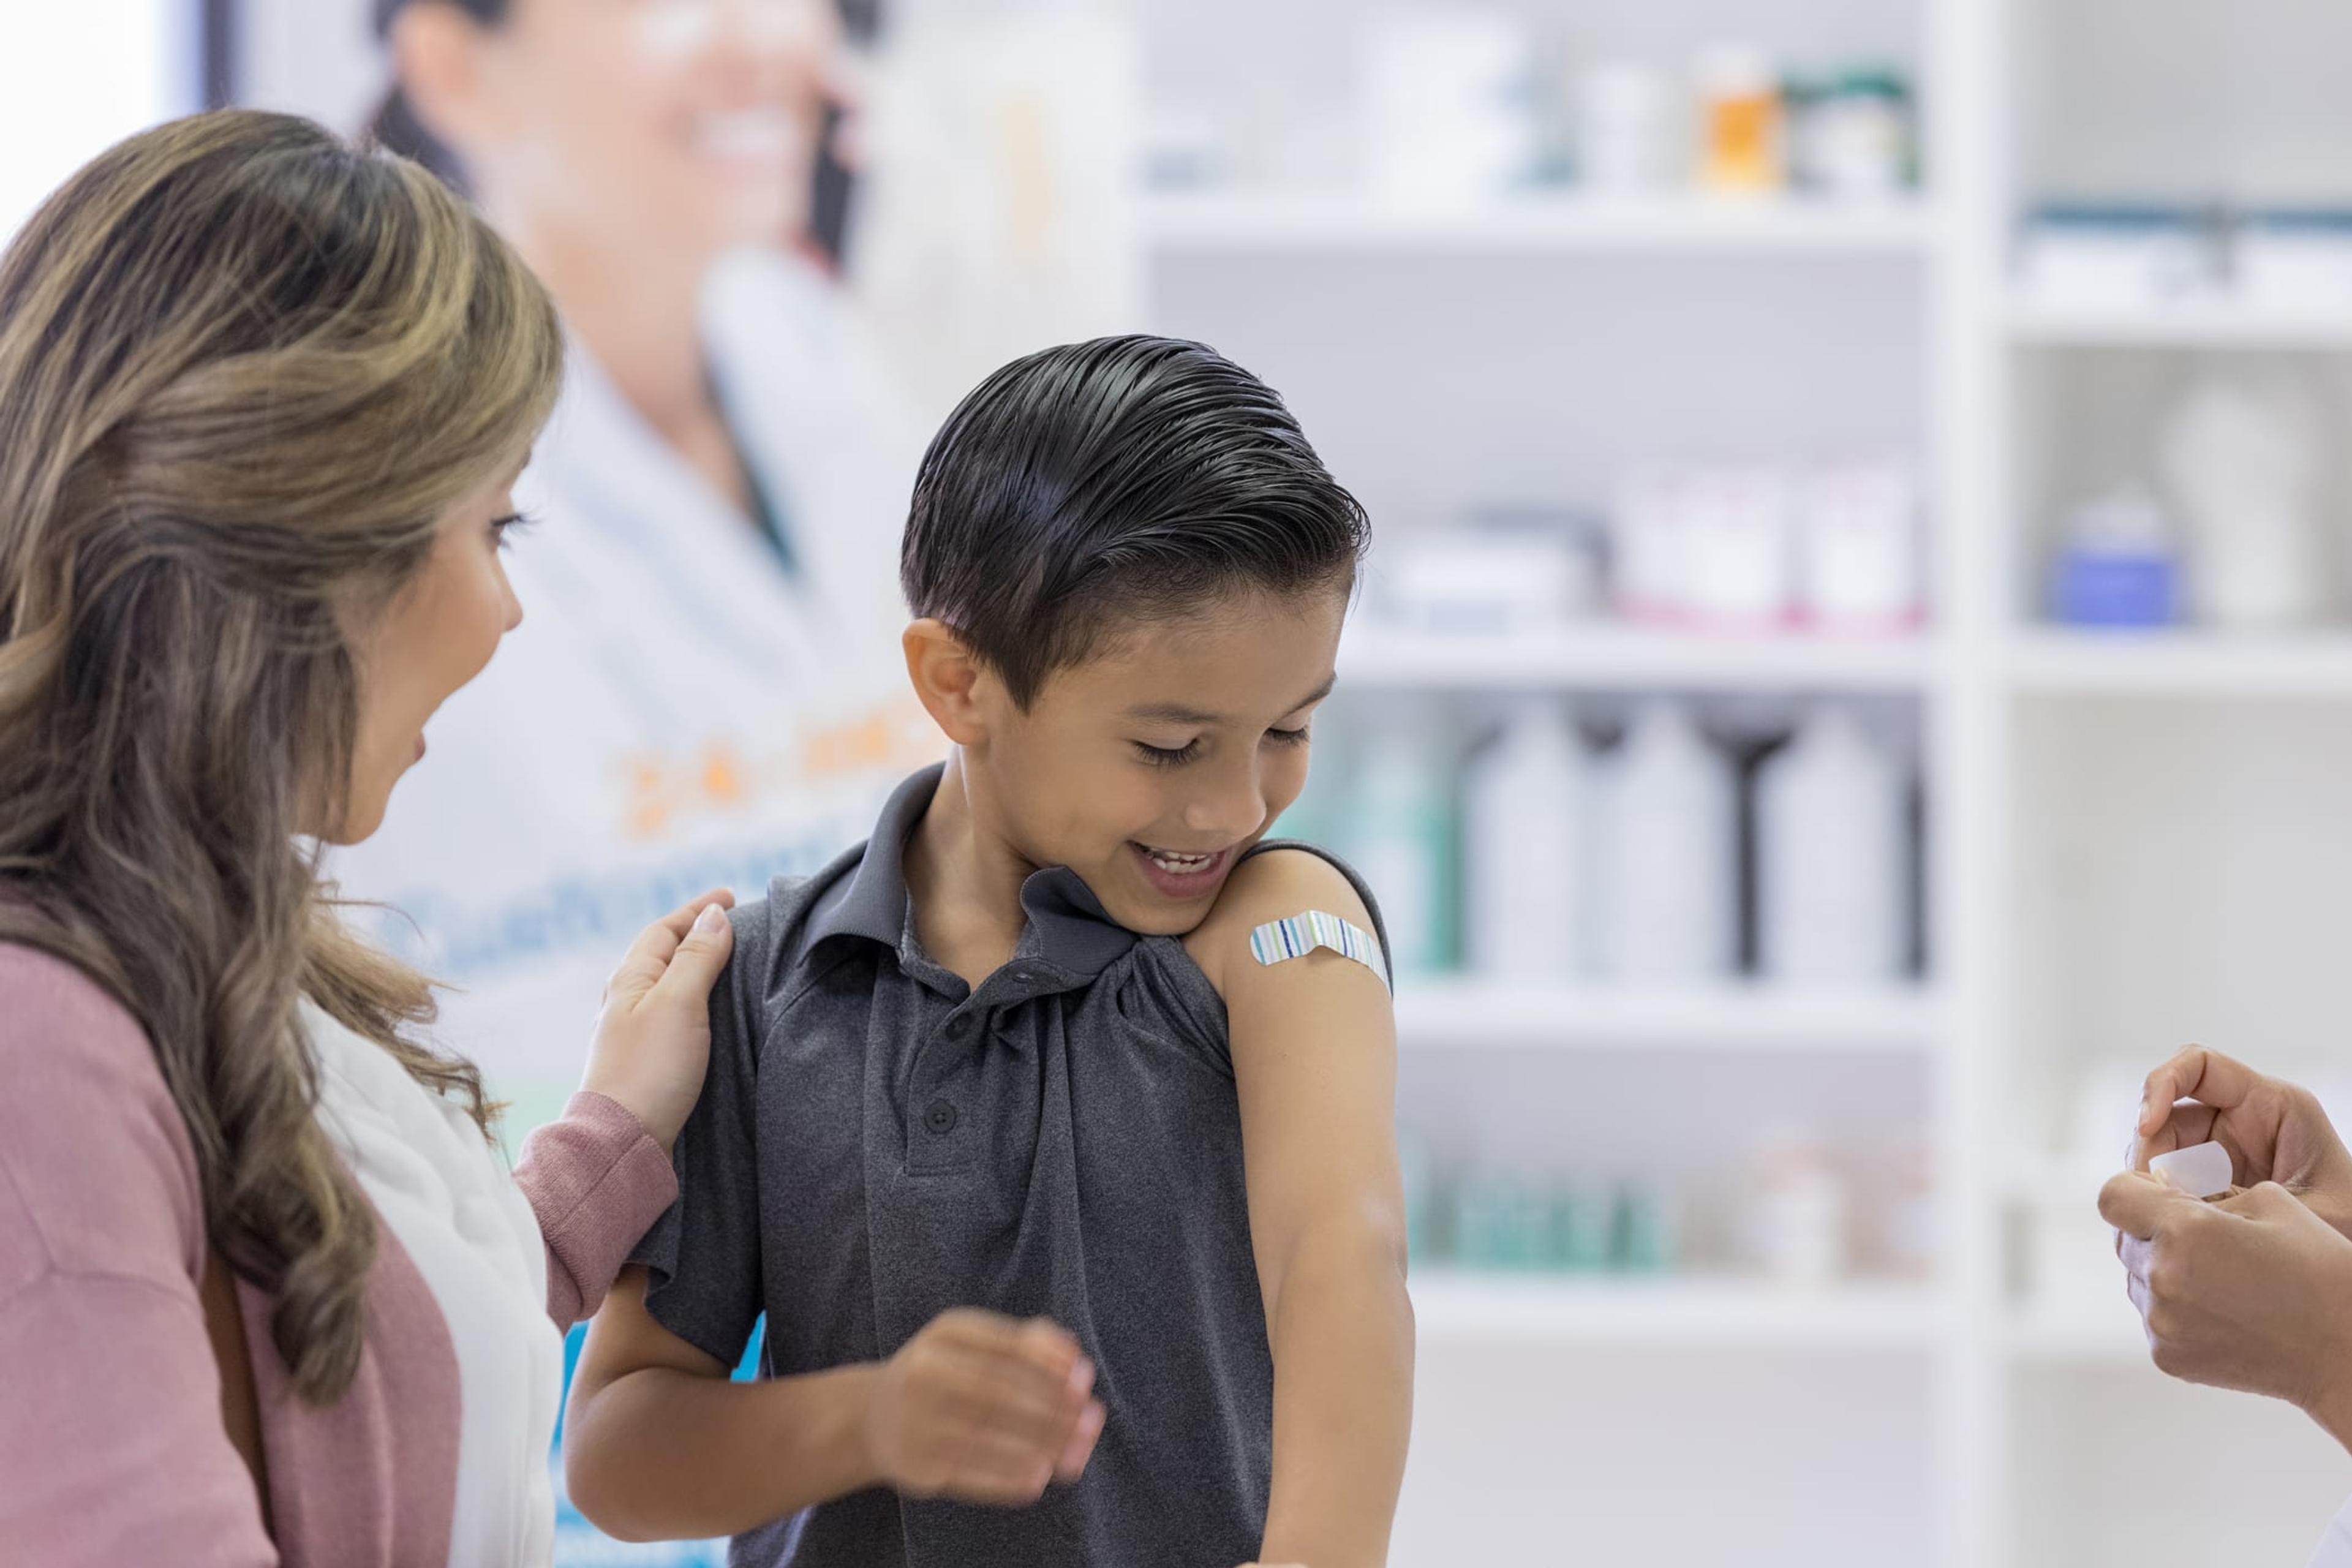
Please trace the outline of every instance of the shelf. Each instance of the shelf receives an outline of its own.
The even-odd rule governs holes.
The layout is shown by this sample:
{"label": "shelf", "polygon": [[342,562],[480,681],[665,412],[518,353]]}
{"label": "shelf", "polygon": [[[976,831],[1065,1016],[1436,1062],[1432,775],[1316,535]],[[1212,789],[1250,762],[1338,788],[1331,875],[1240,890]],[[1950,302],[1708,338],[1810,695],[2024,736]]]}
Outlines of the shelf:
{"label": "shelf", "polygon": [[2013,634],[2007,659],[2010,679],[2018,690],[2053,695],[2229,697],[2245,699],[2352,698],[2352,631],[2328,631],[2275,634],[2234,634],[2178,630],[2138,632],[2085,632],[2039,630]]}
{"label": "shelf", "polygon": [[2021,343],[2064,347],[2352,350],[2352,310],[2338,312],[2316,310],[2282,310],[2215,300],[2160,302],[2094,307],[2051,304],[2021,299],[2010,306],[2008,322],[2011,338]]}
{"label": "shelf", "polygon": [[1553,632],[1491,637],[1414,635],[1370,626],[1352,632],[1343,645],[1339,668],[1344,682],[1360,689],[1515,690],[1587,688],[1607,689],[1688,688],[1738,691],[1811,689],[1912,691],[1926,686],[1933,675],[1935,644],[1927,637],[1835,638],[1802,636],[1719,636],[1660,631],[1603,624]]}
{"label": "shelf", "polygon": [[1762,252],[1893,254],[1925,252],[1931,232],[1927,203],[1915,199],[1876,203],[1717,199],[1697,195],[1612,198],[1562,193],[1525,195],[1459,210],[1399,207],[1341,193],[1248,193],[1157,194],[1144,206],[1148,244],[1160,252],[1380,250],[1462,252]]}
{"label": "shelf", "polygon": [[1896,1284],[1850,1285],[1815,1292],[1730,1279],[1585,1279],[1433,1271],[1414,1277],[1412,1288],[1419,1336],[1424,1342],[1496,1342],[1547,1344],[1717,1344],[1740,1348],[1893,1350],[1927,1349],[1936,1341],[1942,1321],[1937,1297],[1925,1287]]}
{"label": "shelf", "polygon": [[1520,1049],[1613,1047],[1770,1050],[1913,1050],[1930,1047],[1942,1021],[1932,992],[1916,986],[1853,993],[1794,991],[1756,984],[1664,993],[1634,989],[1504,984],[1467,977],[1404,982],[1398,992],[1397,1015],[1400,1041],[1408,1048],[1490,1047]]}

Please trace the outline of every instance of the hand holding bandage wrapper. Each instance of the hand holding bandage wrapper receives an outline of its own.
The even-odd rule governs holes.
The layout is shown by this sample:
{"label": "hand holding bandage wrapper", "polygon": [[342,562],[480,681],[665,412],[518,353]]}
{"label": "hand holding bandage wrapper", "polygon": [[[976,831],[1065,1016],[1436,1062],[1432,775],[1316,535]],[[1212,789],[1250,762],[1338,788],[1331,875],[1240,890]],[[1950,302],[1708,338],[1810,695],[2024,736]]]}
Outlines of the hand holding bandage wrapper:
{"label": "hand holding bandage wrapper", "polygon": [[1384,956],[1377,938],[1339,917],[1322,910],[1312,910],[1259,926],[1250,933],[1251,952],[1260,965],[1270,966],[1306,956],[1319,949],[1328,949],[1364,965],[1388,984]]}

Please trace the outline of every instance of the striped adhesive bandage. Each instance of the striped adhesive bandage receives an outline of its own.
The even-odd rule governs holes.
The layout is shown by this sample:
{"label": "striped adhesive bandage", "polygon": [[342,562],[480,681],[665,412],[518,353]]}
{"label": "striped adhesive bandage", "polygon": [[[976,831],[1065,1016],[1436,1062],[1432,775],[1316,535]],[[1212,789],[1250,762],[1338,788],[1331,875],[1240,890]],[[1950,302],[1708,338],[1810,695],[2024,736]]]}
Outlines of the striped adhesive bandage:
{"label": "striped adhesive bandage", "polygon": [[1250,934],[1251,950],[1258,963],[1269,966],[1305,956],[1318,949],[1328,949],[1365,965],[1387,983],[1384,959],[1380,943],[1372,935],[1341,918],[1321,910],[1311,910],[1260,926]]}

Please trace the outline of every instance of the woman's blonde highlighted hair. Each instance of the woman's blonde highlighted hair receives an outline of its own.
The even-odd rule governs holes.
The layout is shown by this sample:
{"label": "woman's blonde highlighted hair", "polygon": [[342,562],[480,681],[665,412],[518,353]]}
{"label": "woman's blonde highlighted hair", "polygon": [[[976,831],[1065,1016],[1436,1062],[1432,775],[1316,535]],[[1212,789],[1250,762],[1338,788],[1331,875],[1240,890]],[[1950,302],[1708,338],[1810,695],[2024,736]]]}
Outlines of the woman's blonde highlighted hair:
{"label": "woman's blonde highlighted hair", "polygon": [[305,1399],[331,1403],[350,1384],[362,1352],[366,1281],[378,1242],[372,1212],[315,1119],[316,1063],[297,1012],[305,996],[489,1122],[478,1073],[416,1043],[434,1005],[426,980],[344,932],[305,835],[335,819],[348,795],[360,699],[349,625],[399,595],[431,551],[442,515],[520,455],[551,411],[561,382],[562,333],[546,292],[486,224],[418,165],[357,151],[305,120],[234,110],[169,123],[118,144],[52,195],[0,258],[0,939],[40,947],[80,967],[142,1022],[194,1145],[210,1243],[237,1274],[276,1293],[272,1339]]}

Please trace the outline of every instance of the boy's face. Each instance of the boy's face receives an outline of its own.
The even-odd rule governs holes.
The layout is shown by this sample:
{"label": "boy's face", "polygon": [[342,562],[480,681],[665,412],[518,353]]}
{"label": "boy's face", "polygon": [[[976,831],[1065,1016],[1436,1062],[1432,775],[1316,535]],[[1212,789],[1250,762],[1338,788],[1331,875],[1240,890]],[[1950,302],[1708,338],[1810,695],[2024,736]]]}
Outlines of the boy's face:
{"label": "boy's face", "polygon": [[1179,620],[1142,624],[1112,640],[1087,662],[1053,673],[1024,712],[992,681],[985,765],[1014,847],[1034,866],[1068,866],[1081,876],[1117,921],[1138,933],[1188,933],[1206,917],[1234,863],[1299,795],[1307,776],[1309,721],[1332,685],[1346,598],[1332,589],[1294,597],[1246,592]]}

